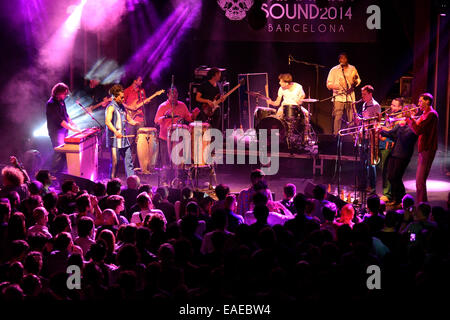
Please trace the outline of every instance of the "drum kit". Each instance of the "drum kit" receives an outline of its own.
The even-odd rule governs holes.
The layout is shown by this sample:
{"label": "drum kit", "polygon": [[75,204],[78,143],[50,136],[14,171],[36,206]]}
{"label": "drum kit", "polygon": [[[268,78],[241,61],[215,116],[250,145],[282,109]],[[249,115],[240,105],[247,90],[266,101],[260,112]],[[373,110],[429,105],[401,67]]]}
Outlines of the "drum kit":
{"label": "drum kit", "polygon": [[[143,127],[138,130],[136,142],[137,144],[137,151],[140,167],[138,170],[143,174],[158,174],[158,180],[163,175],[163,181],[176,188],[183,187],[188,185],[199,188],[198,179],[201,171],[207,171],[209,175],[209,187],[217,183],[213,164],[209,164],[204,155],[204,151],[209,147],[211,139],[205,137],[209,133],[210,123],[194,122],[188,125],[181,123],[178,118],[168,129],[168,137],[172,137],[175,133],[180,137],[180,141],[172,141],[172,138],[167,139],[167,150],[171,156],[174,149],[181,141],[183,133],[178,130],[187,130],[183,132],[189,132],[191,139],[190,144],[183,138],[184,145],[182,151],[180,148],[179,159],[182,159],[180,163],[174,164],[170,159],[170,167],[165,167],[157,168],[159,151],[158,130],[152,127]],[[183,151],[188,151],[184,156]]]}
{"label": "drum kit", "polygon": [[[313,129],[310,124],[309,118],[311,114],[310,109],[310,105],[319,101],[320,100],[308,98],[301,101],[308,105],[308,117],[303,113],[299,105],[284,105],[283,113],[281,116],[277,115],[276,109],[265,107],[256,107],[254,114],[254,124],[257,132],[262,129],[266,129],[268,133],[272,130],[277,129],[279,135],[280,143],[285,144],[291,153],[294,151],[301,151],[303,150],[310,151],[317,147],[317,137]],[[250,91],[246,91],[247,94],[256,98],[267,101],[271,99],[258,92]],[[268,143],[270,144],[270,139],[268,139]]]}

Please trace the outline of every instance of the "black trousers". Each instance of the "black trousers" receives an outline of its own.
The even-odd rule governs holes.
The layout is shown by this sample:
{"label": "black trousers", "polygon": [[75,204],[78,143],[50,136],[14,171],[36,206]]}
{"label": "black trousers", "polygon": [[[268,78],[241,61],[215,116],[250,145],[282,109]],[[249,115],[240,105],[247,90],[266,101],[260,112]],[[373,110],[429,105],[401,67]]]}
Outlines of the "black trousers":
{"label": "black trousers", "polygon": [[392,198],[396,203],[401,203],[402,199],[405,194],[405,188],[403,182],[403,176],[410,161],[410,158],[406,159],[398,158],[391,156],[388,163],[388,170],[387,177],[391,185]]}
{"label": "black trousers", "polygon": [[139,122],[139,123],[135,125],[131,125],[127,123],[126,134],[129,135],[134,135],[134,137],[129,138],[131,151],[132,161],[134,167],[136,168],[140,166],[137,155],[137,143],[136,145],[137,137],[137,133],[140,128],[144,127],[144,123]]}
{"label": "black trousers", "polygon": [[[66,159],[66,153],[58,152],[54,151],[52,159],[51,170],[52,173],[56,173],[63,172],[67,166]],[[68,131],[64,129],[62,129],[50,135],[50,137],[53,148],[57,147],[63,144],[64,143],[64,139],[67,135]]]}

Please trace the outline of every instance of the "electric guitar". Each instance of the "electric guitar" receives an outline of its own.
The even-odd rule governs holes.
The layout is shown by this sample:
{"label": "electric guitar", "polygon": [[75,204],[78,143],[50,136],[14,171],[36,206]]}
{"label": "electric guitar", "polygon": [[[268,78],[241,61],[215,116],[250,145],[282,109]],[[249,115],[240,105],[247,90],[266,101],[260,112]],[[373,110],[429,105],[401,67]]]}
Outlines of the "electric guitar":
{"label": "electric guitar", "polygon": [[220,94],[216,95],[213,101],[213,105],[212,106],[206,103],[202,104],[201,108],[204,114],[208,117],[212,117],[215,111],[224,100],[240,87],[240,86],[245,84],[245,79],[241,79],[239,83],[223,96],[220,96]]}
{"label": "electric guitar", "polygon": [[112,101],[112,97],[105,97],[102,101],[94,105],[89,106],[87,109],[90,112],[94,111],[96,109],[101,106],[105,107]]}
{"label": "electric guitar", "polygon": [[134,105],[132,105],[132,110],[130,107],[126,107],[127,112],[132,119],[134,120],[134,119],[137,114],[139,109],[144,105],[148,103],[154,98],[157,96],[158,96],[165,92],[165,90],[163,89],[161,89],[141,102],[138,103]]}

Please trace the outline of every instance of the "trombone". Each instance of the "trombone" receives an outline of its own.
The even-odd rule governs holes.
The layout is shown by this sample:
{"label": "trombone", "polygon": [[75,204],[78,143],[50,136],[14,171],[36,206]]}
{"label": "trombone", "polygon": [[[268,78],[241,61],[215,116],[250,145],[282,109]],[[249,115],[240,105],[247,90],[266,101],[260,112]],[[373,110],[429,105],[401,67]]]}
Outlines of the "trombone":
{"label": "trombone", "polygon": [[345,128],[338,131],[338,134],[341,136],[353,135],[354,134],[359,134],[363,128],[366,130],[371,130],[376,129],[377,125],[377,123],[367,123],[365,124],[359,125]]}
{"label": "trombone", "polygon": [[360,132],[363,128],[366,130],[371,130],[376,129],[377,125],[380,121],[380,116],[375,116],[377,117],[365,118],[358,118],[359,121],[363,121],[363,124],[349,127],[339,130],[338,133],[341,136],[351,135],[360,133]]}

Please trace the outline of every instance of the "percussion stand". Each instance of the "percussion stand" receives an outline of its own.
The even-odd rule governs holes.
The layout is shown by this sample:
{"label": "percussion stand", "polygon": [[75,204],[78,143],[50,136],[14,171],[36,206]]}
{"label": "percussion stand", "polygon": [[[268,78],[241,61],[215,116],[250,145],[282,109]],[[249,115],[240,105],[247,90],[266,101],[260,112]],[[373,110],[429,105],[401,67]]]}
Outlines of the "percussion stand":
{"label": "percussion stand", "polygon": [[306,128],[305,139],[307,144],[309,144],[309,142],[311,139],[310,131],[311,129],[310,117],[311,113],[310,114],[311,106],[311,102],[307,103],[308,107],[307,112],[308,110],[308,114],[309,115],[305,116],[307,122],[306,124]]}

